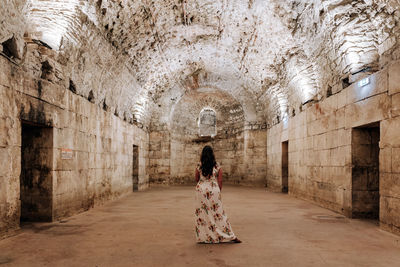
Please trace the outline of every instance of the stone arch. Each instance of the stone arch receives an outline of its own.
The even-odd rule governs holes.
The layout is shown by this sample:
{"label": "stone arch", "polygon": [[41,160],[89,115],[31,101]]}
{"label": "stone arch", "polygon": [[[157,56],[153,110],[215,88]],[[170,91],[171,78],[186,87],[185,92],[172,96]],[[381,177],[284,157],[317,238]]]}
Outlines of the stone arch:
{"label": "stone arch", "polygon": [[171,134],[171,139],[180,138],[183,140],[191,140],[199,137],[199,116],[204,109],[213,110],[216,116],[215,119],[215,135],[212,137],[223,138],[243,131],[245,123],[245,113],[241,104],[231,96],[224,91],[208,88],[208,90],[191,92],[185,95],[175,104],[168,121],[168,128]]}

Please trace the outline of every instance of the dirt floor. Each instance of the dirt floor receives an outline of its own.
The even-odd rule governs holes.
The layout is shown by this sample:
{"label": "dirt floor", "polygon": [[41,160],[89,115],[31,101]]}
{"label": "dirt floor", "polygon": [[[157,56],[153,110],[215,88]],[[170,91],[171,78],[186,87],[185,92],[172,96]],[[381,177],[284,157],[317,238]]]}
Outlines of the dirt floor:
{"label": "dirt floor", "polygon": [[224,187],[222,199],[234,231],[239,238],[243,240],[243,244],[220,244],[216,245],[196,244],[194,234],[194,187],[173,187],[171,188],[156,188],[143,192],[136,192],[122,199],[69,218],[63,221],[49,224],[33,224],[25,225],[18,235],[0,241],[0,265],[11,266],[297,266],[400,266],[400,237],[379,229],[375,221],[352,220],[304,201],[282,194],[266,192],[264,188]]}

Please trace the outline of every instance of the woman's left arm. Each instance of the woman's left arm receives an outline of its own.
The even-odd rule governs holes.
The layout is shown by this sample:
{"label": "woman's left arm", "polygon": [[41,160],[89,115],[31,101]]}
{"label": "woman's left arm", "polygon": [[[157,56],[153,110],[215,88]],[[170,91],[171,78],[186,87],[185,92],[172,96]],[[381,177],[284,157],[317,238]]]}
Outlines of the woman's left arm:
{"label": "woman's left arm", "polygon": [[196,168],[195,176],[196,182],[197,183],[199,181],[200,175],[198,168]]}
{"label": "woman's left arm", "polygon": [[217,179],[220,190],[222,190],[222,168],[219,168],[218,174],[218,178]]}

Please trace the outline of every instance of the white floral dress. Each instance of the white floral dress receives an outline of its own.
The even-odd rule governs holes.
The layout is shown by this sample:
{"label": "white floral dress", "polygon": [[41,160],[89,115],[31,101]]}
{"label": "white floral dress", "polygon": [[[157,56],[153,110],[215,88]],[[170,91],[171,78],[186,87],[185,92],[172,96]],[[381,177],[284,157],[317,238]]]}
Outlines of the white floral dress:
{"label": "white floral dress", "polygon": [[196,205],[195,216],[196,222],[195,229],[197,242],[211,243],[230,242],[236,238],[222,205],[220,190],[217,180],[219,170],[219,166],[213,168],[213,174],[208,178],[203,176],[198,166],[198,169],[200,176],[199,180],[196,186]]}

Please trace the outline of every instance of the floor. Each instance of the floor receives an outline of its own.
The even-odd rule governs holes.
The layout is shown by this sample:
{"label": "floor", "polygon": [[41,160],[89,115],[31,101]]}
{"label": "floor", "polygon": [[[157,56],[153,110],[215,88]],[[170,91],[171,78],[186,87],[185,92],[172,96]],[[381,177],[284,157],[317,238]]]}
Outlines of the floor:
{"label": "floor", "polygon": [[25,225],[18,235],[0,241],[0,265],[11,266],[248,266],[400,266],[400,237],[381,230],[373,221],[349,220],[337,214],[304,201],[282,194],[266,192],[263,188],[224,187],[222,196],[224,205],[236,235],[243,240],[243,244],[221,244],[217,245],[195,244],[194,239],[194,191],[192,187],[175,187],[171,188],[154,188],[148,191],[135,193],[124,198],[56,223]]}

